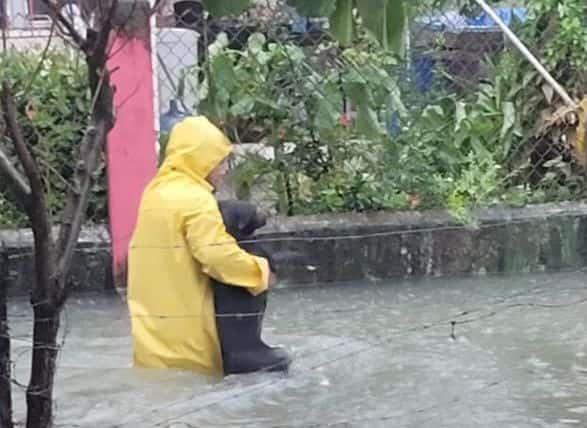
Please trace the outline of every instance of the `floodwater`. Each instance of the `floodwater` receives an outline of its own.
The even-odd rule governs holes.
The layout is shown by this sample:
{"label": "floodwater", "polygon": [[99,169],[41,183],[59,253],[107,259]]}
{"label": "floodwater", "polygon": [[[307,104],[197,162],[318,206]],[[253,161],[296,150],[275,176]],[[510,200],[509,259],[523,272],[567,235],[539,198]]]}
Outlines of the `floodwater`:
{"label": "floodwater", "polygon": [[[265,331],[267,342],[285,344],[295,355],[295,363],[289,376],[263,374],[233,377],[217,382],[183,372],[132,369],[130,363],[129,321],[124,304],[115,298],[93,295],[71,298],[64,320],[65,342],[60,358],[56,395],[56,426],[73,427],[343,427],[408,427],[429,428],[452,427],[587,427],[587,287],[584,272],[570,273],[348,285],[278,290],[271,295]],[[10,308],[17,381],[28,382],[30,317],[26,300],[12,300]],[[24,392],[15,386],[16,417],[22,419],[24,412]]]}

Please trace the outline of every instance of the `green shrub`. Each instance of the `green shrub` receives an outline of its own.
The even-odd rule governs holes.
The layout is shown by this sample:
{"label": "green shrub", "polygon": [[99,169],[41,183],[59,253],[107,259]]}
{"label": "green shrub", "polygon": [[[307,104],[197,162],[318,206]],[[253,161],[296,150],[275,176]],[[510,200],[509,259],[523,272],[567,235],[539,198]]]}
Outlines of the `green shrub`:
{"label": "green shrub", "polygon": [[[583,198],[585,194],[584,170],[569,158],[569,150],[556,135],[548,135],[546,141],[537,141],[535,132],[546,109],[553,107],[539,75],[519,52],[510,48],[486,58],[487,77],[464,94],[439,90],[423,104],[411,101],[407,108],[402,101],[414,98],[413,89],[399,80],[393,70],[402,67],[395,57],[383,51],[366,35],[351,47],[342,50],[334,43],[325,43],[308,51],[288,41],[272,42],[257,34],[250,37],[246,50],[236,52],[219,43],[204,70],[210,71],[203,85],[201,110],[223,124],[234,140],[252,133],[273,150],[274,158],[264,159],[258,155],[246,156],[233,173],[239,196],[249,197],[254,186],[260,182],[273,183],[268,194],[278,212],[288,214],[440,207],[447,208],[460,219],[467,219],[472,208],[494,204],[522,204]],[[586,30],[575,31],[577,19],[583,20],[578,0],[533,0],[530,4],[531,20],[520,32],[531,48],[545,58],[557,76],[568,76],[570,88],[579,87],[584,78],[584,71]],[[398,135],[389,135],[382,127],[392,111],[400,114],[402,130]],[[340,119],[345,100],[350,101],[356,114],[350,124]],[[560,33],[544,30],[549,27],[566,29]],[[548,157],[540,156],[539,150],[548,151]],[[565,49],[555,47],[567,43]]]}
{"label": "green shrub", "polygon": [[[0,58],[0,78],[9,80],[14,87],[20,123],[26,140],[38,160],[46,188],[49,206],[53,217],[57,219],[64,205],[64,197],[69,185],[73,170],[73,153],[82,136],[89,112],[90,104],[86,73],[86,65],[81,58],[73,58],[70,51],[54,49],[49,51],[44,61],[39,64],[40,57],[38,52],[23,52],[9,51]],[[99,222],[104,221],[106,217],[105,178],[102,168],[97,184],[93,190],[88,211],[88,219]],[[2,192],[6,190],[0,185],[0,226],[26,226],[25,215],[4,197]],[[12,143],[5,137],[2,143],[6,150],[14,156]]]}

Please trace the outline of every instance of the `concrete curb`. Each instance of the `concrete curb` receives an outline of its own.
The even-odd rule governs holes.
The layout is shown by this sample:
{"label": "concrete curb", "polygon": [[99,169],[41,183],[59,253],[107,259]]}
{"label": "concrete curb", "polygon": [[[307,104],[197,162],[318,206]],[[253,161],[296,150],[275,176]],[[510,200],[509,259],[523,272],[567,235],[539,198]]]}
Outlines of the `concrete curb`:
{"label": "concrete curb", "polygon": [[[536,205],[519,208],[496,207],[477,211],[478,227],[463,227],[444,211],[353,213],[271,219],[258,236],[263,245],[270,253],[281,254],[276,263],[281,279],[280,287],[366,280],[386,280],[394,278],[432,277],[474,274],[555,271],[586,267],[587,263],[587,202]],[[109,234],[105,226],[85,227],[76,252],[71,280],[79,291],[113,291],[110,256]],[[32,281],[32,235],[30,230],[0,231],[0,240],[9,251],[9,291],[11,295],[27,293]]]}

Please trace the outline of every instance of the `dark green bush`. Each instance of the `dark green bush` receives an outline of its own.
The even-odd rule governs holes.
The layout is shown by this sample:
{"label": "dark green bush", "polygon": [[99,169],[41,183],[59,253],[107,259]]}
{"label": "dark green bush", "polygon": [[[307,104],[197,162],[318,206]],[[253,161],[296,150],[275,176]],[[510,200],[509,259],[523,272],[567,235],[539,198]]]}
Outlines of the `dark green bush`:
{"label": "dark green bush", "polygon": [[[74,151],[81,139],[87,120],[90,106],[89,91],[87,86],[86,65],[82,58],[73,57],[70,51],[55,49],[49,51],[44,61],[40,62],[39,52],[23,52],[9,51],[0,58],[0,78],[9,80],[15,89],[19,119],[27,143],[32,149],[39,163],[48,196],[48,201],[52,216],[57,221],[64,204],[64,197],[70,183],[73,170]],[[103,168],[92,194],[88,214],[89,221],[103,222],[106,218],[105,178]],[[4,197],[7,189],[0,183],[0,226],[25,226],[27,222],[21,210]],[[12,143],[5,135],[2,141],[3,147],[15,158]]]}

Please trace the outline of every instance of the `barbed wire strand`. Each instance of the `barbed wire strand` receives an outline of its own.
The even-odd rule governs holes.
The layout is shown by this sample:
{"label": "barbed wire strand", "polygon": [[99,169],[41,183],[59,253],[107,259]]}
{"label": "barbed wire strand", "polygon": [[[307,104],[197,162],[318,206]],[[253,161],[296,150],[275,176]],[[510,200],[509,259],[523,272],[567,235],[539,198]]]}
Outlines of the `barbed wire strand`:
{"label": "barbed wire strand", "polygon": [[[280,238],[266,239],[265,240],[261,239],[250,241],[244,241],[240,243],[261,243],[265,242],[288,241],[294,242],[301,241],[310,241],[335,240],[348,238],[349,239],[358,239],[389,236],[397,234],[402,235],[410,234],[410,231],[399,231],[395,233],[384,233],[356,235],[342,235],[330,237],[307,238],[303,237]],[[565,307],[558,305],[552,305],[546,306],[542,304],[537,304],[530,306],[536,308],[550,308]],[[418,229],[413,231],[413,233],[427,233],[426,229]],[[15,257],[18,257],[32,255],[32,253],[23,253]],[[433,230],[454,230],[454,228],[442,228],[444,229],[437,228]],[[476,320],[463,321],[461,322],[475,322]],[[508,220],[507,224],[512,224],[512,222]],[[177,248],[175,247],[161,247],[164,248]],[[223,244],[214,244],[217,245],[225,245]],[[87,250],[80,250],[82,251],[88,251]],[[330,100],[326,97],[329,102]]]}
{"label": "barbed wire strand", "polygon": [[[470,315],[476,312],[480,312],[480,309],[468,310],[462,311],[454,315],[435,322],[426,323],[420,326],[399,330],[392,333],[375,342],[371,342],[357,350],[353,350],[346,353],[339,357],[330,359],[324,362],[316,364],[303,371],[312,371],[335,363],[342,360],[370,350],[374,348],[385,344],[396,337],[410,333],[428,330],[439,327],[447,327],[458,325],[470,324],[485,319],[495,317],[501,313],[512,309],[525,307],[530,308],[557,309],[579,305],[587,303],[587,297],[570,303],[559,304],[518,303],[506,305],[502,302],[493,306],[502,306],[502,310],[493,310],[487,311],[474,318],[458,321],[458,318]],[[161,426],[166,423],[175,422],[176,418],[181,418],[195,414],[211,407],[256,391],[276,384],[284,381],[288,378],[279,378],[274,380],[269,380],[244,391],[240,391],[216,401],[207,404],[191,410],[178,417],[170,418],[166,419],[155,424],[154,426]],[[329,351],[348,345],[348,339],[328,347],[317,350],[299,354],[294,357],[298,359],[306,358],[314,354]],[[118,426],[124,426],[138,421],[131,421]],[[149,414],[156,413],[159,409],[155,409]],[[166,407],[173,405],[168,403]]]}
{"label": "barbed wire strand", "polygon": [[[437,327],[452,325],[454,335],[454,326],[473,323],[485,319],[497,316],[501,312],[515,308],[541,308],[550,309],[563,308],[575,305],[583,304],[587,302],[587,298],[582,299],[571,303],[555,304],[547,304],[531,302],[527,303],[513,303],[504,306],[504,302],[520,296],[529,295],[535,296],[535,291],[558,282],[558,280],[541,284],[525,292],[503,298],[501,302],[490,304],[494,307],[499,306],[503,307],[500,311],[494,310],[489,311],[474,318],[462,320],[458,320],[458,318],[471,315],[480,311],[480,309],[471,309],[462,311],[450,317],[434,322],[426,323],[416,327],[394,331],[392,334],[376,342],[370,342],[368,345],[361,348],[347,353],[340,357],[328,360],[305,369],[305,371],[311,371],[350,357],[386,343],[392,338],[413,332],[428,330]],[[295,359],[306,358],[317,353],[321,353],[332,350],[348,344],[348,340],[344,340],[334,345],[314,351],[302,353],[295,355]],[[62,336],[62,340],[59,346],[50,348],[60,352],[65,344],[65,339],[69,331],[67,317],[67,309],[65,309],[64,314],[66,318],[64,332]],[[24,348],[13,362],[13,373],[16,368],[15,363],[23,354],[32,351]],[[14,379],[13,383],[22,388],[27,388],[24,384]],[[261,385],[257,385],[258,388],[272,385],[275,382],[268,382]],[[215,402],[201,408],[201,410],[220,403]],[[243,392],[239,392],[236,396],[240,396]],[[48,345],[34,345],[45,347]],[[40,391],[36,393],[43,393],[47,391]],[[197,409],[192,412],[201,411]],[[222,399],[227,399],[231,399],[231,397]]]}
{"label": "barbed wire strand", "polygon": [[[560,281],[557,279],[538,284],[527,290],[522,291],[506,296],[498,296],[494,297],[497,301],[489,304],[497,305],[516,298],[530,295],[537,296],[536,292],[542,289],[544,293],[549,292],[548,287],[556,284]],[[135,315],[126,313],[124,318],[131,319],[135,318],[176,319],[180,319],[191,318],[196,319],[209,316],[211,314],[205,313],[191,314],[145,314]],[[513,274],[496,271],[484,273],[482,276],[476,275],[466,274],[451,276],[451,279],[467,279],[490,278],[494,276],[498,276],[504,279],[508,278]],[[243,318],[260,316],[266,313],[266,311],[258,312],[241,312],[218,314],[211,315],[217,318]],[[310,314],[337,314],[357,311],[353,308],[319,309],[310,311]],[[570,268],[565,270],[561,270],[555,273],[557,276],[566,274],[587,273],[587,269],[574,269]],[[10,314],[10,319],[23,319],[30,320],[30,314]],[[386,278],[378,281],[368,281],[372,284],[376,284],[382,282],[391,281],[395,278]],[[38,322],[47,322],[52,318],[39,318],[31,320],[33,323]],[[303,287],[279,288],[280,291],[290,289],[297,290],[301,290],[308,286]],[[14,339],[24,339],[31,336],[29,335],[9,336]],[[573,287],[571,291],[578,291],[587,290],[587,286],[583,287]],[[29,303],[30,308],[41,305],[48,301],[42,302]],[[428,279],[424,278],[420,280],[434,281],[439,279],[437,278]],[[539,275],[553,274],[551,273],[540,273]],[[126,306],[121,310],[126,311]],[[402,276],[401,280],[406,280]],[[525,275],[525,272],[519,272]]]}
{"label": "barbed wire strand", "polygon": [[[196,414],[215,406],[241,397],[277,384],[286,381],[288,377],[281,377],[276,379],[266,381],[253,387],[239,391],[215,401],[185,412],[180,415],[160,421],[151,426],[158,427],[174,422],[179,419]],[[397,332],[392,335],[387,336],[382,340],[376,343],[371,343],[357,350],[350,351],[343,355],[312,366],[303,371],[312,371],[330,365],[385,344],[401,335],[422,330],[429,330],[436,327],[447,327],[447,321],[442,322],[432,323]],[[482,315],[474,319],[467,320],[459,324],[467,324],[479,321],[483,319],[495,317],[501,312],[524,305],[517,305],[504,308],[502,311],[492,311]],[[587,303],[587,298],[564,305],[558,305],[556,308],[568,307]],[[348,345],[348,341],[317,351],[322,353],[344,345]],[[115,426],[116,428],[124,426],[130,423]],[[531,305],[534,307],[545,307],[539,306]],[[187,403],[192,400],[186,400]],[[158,412],[155,409],[154,413]]]}
{"label": "barbed wire strand", "polygon": [[[581,219],[585,214],[579,213],[560,212],[550,214],[546,216],[532,216],[509,219],[497,222],[482,223],[475,225],[454,225],[419,227],[413,225],[396,225],[390,226],[386,225],[378,226],[380,228],[394,228],[394,230],[375,232],[353,233],[327,233],[328,228],[332,231],[332,227],[310,227],[319,231],[322,236],[283,236],[271,238],[260,237],[253,239],[237,240],[237,244],[254,244],[300,242],[317,242],[347,240],[355,240],[429,233],[448,231],[467,230],[472,232],[482,230],[504,227],[512,225],[529,224],[539,221],[560,219],[565,218]],[[174,245],[135,245],[130,248],[155,249],[171,249],[186,248],[186,243]],[[126,242],[133,237],[133,232],[113,240],[104,239],[103,244],[109,244],[118,241]],[[26,256],[33,256],[35,252],[29,251],[15,254],[9,254],[9,259],[20,258]],[[215,247],[227,245],[234,245],[234,240],[207,244],[202,247]],[[285,234],[295,234],[296,231],[278,231],[266,232],[267,235]],[[91,250],[92,246],[76,249],[77,252],[86,252]],[[374,226],[362,225],[367,228]],[[398,229],[407,226],[407,229]],[[95,247],[101,245],[97,243]]]}
{"label": "barbed wire strand", "polygon": [[[354,234],[341,234],[325,236],[311,237],[292,237],[270,238],[262,238],[246,241],[242,241],[239,243],[258,243],[269,242],[292,241],[311,241],[338,240],[347,239],[351,240],[364,239],[397,235],[407,235],[417,233],[429,233],[437,231],[453,230],[472,229],[465,225],[458,225],[456,226],[447,226],[402,230],[396,230],[381,232]],[[527,218],[510,219],[500,223],[482,224],[473,230],[499,227],[510,225],[514,223],[518,224],[523,223],[528,223],[537,220],[536,216]],[[578,217],[578,215],[565,213],[563,214],[555,214],[548,217]],[[256,313],[252,314],[226,314],[226,316],[256,316],[261,314]],[[167,315],[154,315],[154,317],[164,319],[175,317]],[[468,320],[466,321],[456,322],[455,325],[473,322],[476,320]],[[184,317],[189,317],[191,318],[200,317],[203,315],[185,315]],[[348,342],[344,341],[334,346],[337,347],[343,346]],[[421,329],[428,329],[435,326],[422,326]],[[297,358],[303,358],[303,355],[298,355]],[[36,305],[43,304],[43,302],[37,302]],[[23,386],[18,381],[16,385]],[[45,320],[40,319],[36,322],[41,322]],[[330,362],[332,363],[336,362],[336,359]],[[537,305],[535,307],[546,307]],[[224,245],[222,244],[211,244],[214,245]],[[86,248],[81,251],[87,251]],[[313,370],[318,367],[312,367]],[[38,393],[44,393],[43,390]],[[57,351],[62,348],[58,347]],[[488,314],[490,316],[496,314]],[[446,319],[443,323],[447,323]],[[408,332],[415,330],[407,330]],[[324,350],[318,351],[323,352]]]}

